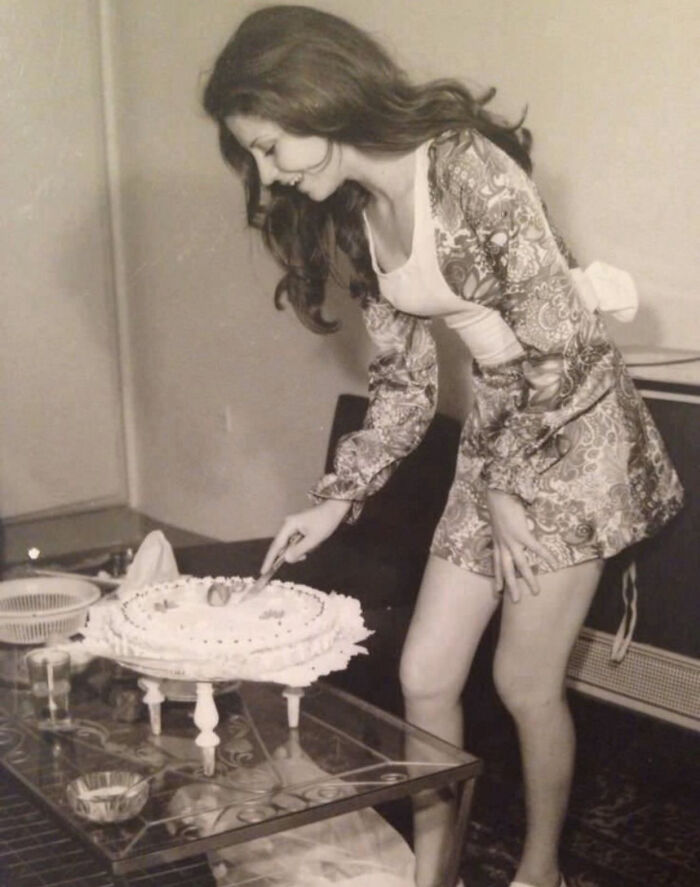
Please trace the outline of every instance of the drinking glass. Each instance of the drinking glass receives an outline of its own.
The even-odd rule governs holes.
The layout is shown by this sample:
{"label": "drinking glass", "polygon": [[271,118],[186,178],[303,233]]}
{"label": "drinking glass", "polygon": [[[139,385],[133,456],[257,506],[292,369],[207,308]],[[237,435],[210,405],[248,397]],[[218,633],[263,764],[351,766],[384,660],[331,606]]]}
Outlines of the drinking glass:
{"label": "drinking glass", "polygon": [[42,648],[30,652],[26,658],[30,685],[35,714],[40,730],[62,730],[69,729],[71,725],[69,705],[70,683],[70,655],[65,651],[49,648]]}

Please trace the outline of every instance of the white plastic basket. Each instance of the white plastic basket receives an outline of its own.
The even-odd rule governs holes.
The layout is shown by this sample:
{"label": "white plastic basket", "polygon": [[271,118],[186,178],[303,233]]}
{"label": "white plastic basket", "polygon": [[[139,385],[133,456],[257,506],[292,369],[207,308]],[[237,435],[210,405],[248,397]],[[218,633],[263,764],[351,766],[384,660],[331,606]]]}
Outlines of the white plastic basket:
{"label": "white plastic basket", "polygon": [[89,607],[101,597],[99,588],[87,580],[49,577],[27,577],[0,582],[0,641],[19,644],[39,644],[53,637],[67,638],[77,633],[84,627]]}

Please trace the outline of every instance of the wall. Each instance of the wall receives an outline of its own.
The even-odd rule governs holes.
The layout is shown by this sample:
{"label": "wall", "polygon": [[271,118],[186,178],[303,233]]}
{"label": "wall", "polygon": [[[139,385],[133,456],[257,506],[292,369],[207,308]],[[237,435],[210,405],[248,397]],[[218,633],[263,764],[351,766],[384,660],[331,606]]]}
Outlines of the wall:
{"label": "wall", "polygon": [[118,360],[112,284],[111,241],[107,195],[97,5],[87,0],[43,0],[39,3],[4,0],[0,3],[0,153],[0,189],[2,193],[0,307],[0,510],[3,518],[86,503],[122,501],[126,498]]}
{"label": "wall", "polygon": [[283,512],[304,504],[304,492],[322,464],[326,437],[337,391],[363,388],[366,361],[361,347],[356,354],[348,342],[360,319],[341,302],[338,309],[349,316],[344,339],[317,338],[301,328],[290,311],[276,312],[271,301],[277,273],[255,239],[244,230],[241,186],[219,159],[215,131],[199,106],[201,79],[241,13],[238,4],[173,2],[165,3],[121,2],[115,9],[113,38],[124,241],[124,293],[131,331],[133,426],[138,463],[137,503],[145,512],[179,525],[225,538],[271,534]]}
{"label": "wall", "polygon": [[[139,505],[152,515],[216,536],[230,538],[271,534],[284,512],[304,506],[304,493],[321,465],[334,400],[339,390],[363,392],[368,354],[355,312],[342,301],[332,306],[347,322],[339,336],[318,339],[299,327],[290,311],[277,313],[270,302],[277,271],[244,228],[241,188],[218,158],[214,131],[198,107],[200,83],[220,47],[252,3],[120,0],[114,42],[126,252],[125,276],[133,347],[134,425],[139,460]],[[421,77],[449,74],[500,87],[496,108],[512,117],[529,104],[528,120],[535,133],[537,178],[556,218],[583,262],[602,257],[629,269],[637,278],[644,306],[635,325],[613,328],[619,340],[700,348],[695,322],[698,219],[688,200],[698,78],[691,80],[691,35],[698,25],[694,2],[540,0],[526,4],[509,0],[419,3],[327,0],[316,5],[348,16],[386,40],[409,70]],[[443,406],[455,414],[464,410],[463,361],[449,336],[442,336],[446,351],[443,368]]]}
{"label": "wall", "polygon": [[[509,0],[487,3],[471,1],[459,4],[438,2],[427,4],[394,3],[351,5],[358,21],[376,20],[380,33],[387,33],[409,70],[428,77],[452,73],[478,85],[496,85],[499,91],[493,106],[514,120],[527,107],[527,122],[534,134],[535,177],[549,207],[583,265],[599,257],[632,271],[639,289],[642,307],[633,325],[611,324],[617,342],[700,349],[700,331],[694,317],[698,303],[700,203],[696,198],[700,177],[696,160],[700,126],[696,109],[700,100],[700,87],[694,74],[700,28],[700,6],[693,0]],[[325,4],[340,9],[350,4]]]}
{"label": "wall", "polygon": [[[0,237],[3,258],[3,366],[2,493],[4,515],[14,495],[16,511],[126,496],[120,429],[120,389],[111,261],[115,249],[119,316],[125,331],[121,351],[134,504],[158,518],[224,538],[268,535],[286,511],[300,507],[321,463],[336,393],[363,390],[369,352],[353,305],[335,293],[329,310],[345,319],[344,331],[323,339],[303,331],[290,312],[275,312],[270,298],[277,271],[244,227],[241,188],[218,157],[213,129],[198,106],[202,80],[229,32],[254,5],[246,0],[42,0],[34,4],[0,0],[3,104],[4,216]],[[530,0],[404,2],[400,0],[319,0],[318,6],[350,17],[384,39],[418,78],[448,74],[501,88],[494,107],[514,117],[526,103],[535,137],[536,177],[553,212],[583,263],[601,257],[632,270],[640,289],[643,307],[634,325],[611,327],[619,341],[699,349],[697,322],[698,235],[697,174],[689,152],[698,142],[698,77],[692,77],[699,13],[695,0]],[[457,415],[465,410],[465,359],[449,335],[442,333],[442,407]],[[108,10],[108,103],[101,109],[98,10]],[[106,176],[109,168],[120,225],[110,232]],[[105,153],[102,110],[113,137]]]}

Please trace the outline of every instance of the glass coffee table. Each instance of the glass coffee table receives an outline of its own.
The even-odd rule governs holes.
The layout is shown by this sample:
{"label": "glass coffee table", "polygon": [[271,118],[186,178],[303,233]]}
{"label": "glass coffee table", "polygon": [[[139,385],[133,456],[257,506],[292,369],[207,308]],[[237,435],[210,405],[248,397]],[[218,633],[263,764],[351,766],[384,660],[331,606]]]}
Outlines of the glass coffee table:
{"label": "glass coffee table", "polygon": [[[130,873],[274,836],[296,828],[395,801],[422,791],[452,786],[459,803],[448,867],[448,887],[455,883],[475,785],[482,764],[477,758],[321,680],[303,691],[298,727],[290,727],[284,688],[279,684],[250,682],[224,684],[215,688],[219,722],[216,729],[219,738],[214,775],[205,777],[193,716],[194,687],[185,683],[169,687],[162,708],[161,735],[153,734],[136,675],[106,660],[95,660],[73,678],[71,697],[72,730],[58,733],[39,732],[28,688],[22,681],[7,681],[8,656],[19,662],[20,653],[7,653],[0,683],[0,763],[109,867],[117,883],[128,884]],[[127,769],[149,777],[149,798],[139,815],[121,824],[96,824],[79,817],[69,806],[65,787],[74,779],[91,771]]]}

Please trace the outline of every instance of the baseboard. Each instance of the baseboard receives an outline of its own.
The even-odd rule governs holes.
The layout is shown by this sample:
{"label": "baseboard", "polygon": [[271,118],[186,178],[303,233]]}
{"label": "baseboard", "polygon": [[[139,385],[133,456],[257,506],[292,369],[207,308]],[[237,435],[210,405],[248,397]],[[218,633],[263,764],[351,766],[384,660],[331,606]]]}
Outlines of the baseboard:
{"label": "baseboard", "polygon": [[632,642],[622,662],[616,662],[611,659],[613,635],[584,627],[576,643],[570,659],[567,674],[567,686],[580,692],[612,702],[700,732],[700,660],[684,656],[643,644]]}

